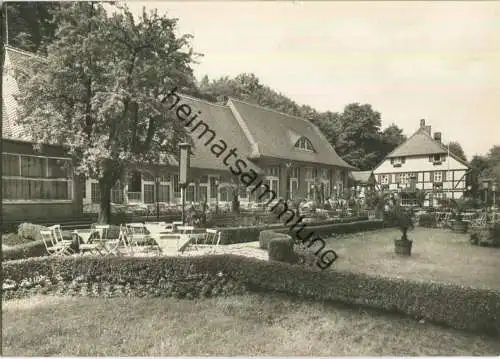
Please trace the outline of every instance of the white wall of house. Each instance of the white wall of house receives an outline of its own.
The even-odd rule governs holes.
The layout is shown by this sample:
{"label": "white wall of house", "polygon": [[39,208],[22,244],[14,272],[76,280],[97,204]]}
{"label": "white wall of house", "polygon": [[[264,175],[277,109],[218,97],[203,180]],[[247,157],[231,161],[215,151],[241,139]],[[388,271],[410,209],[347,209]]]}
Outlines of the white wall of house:
{"label": "white wall of house", "polygon": [[414,178],[415,184],[415,188],[425,190],[431,193],[425,205],[436,205],[437,198],[447,198],[458,199],[462,197],[466,187],[466,173],[469,168],[449,155],[441,155],[438,161],[426,155],[420,156],[405,157],[404,160],[396,160],[391,163],[391,159],[388,158],[374,170],[375,177],[378,185],[387,186],[390,191],[398,191],[410,185],[410,178]]}

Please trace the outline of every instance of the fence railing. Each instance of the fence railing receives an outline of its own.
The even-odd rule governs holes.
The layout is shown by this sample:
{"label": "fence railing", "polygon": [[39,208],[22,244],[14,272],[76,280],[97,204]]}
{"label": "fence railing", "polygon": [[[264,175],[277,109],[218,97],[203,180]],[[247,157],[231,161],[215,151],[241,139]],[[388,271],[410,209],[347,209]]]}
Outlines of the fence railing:
{"label": "fence railing", "polygon": [[141,201],[141,192],[128,192],[128,200],[134,202]]}

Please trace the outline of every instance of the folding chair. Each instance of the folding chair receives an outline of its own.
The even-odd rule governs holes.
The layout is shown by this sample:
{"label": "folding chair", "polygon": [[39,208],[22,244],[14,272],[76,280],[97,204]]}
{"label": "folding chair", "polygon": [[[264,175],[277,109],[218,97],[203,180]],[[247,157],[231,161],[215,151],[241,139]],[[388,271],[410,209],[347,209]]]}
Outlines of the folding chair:
{"label": "folding chair", "polygon": [[159,245],[156,240],[152,237],[146,227],[144,223],[130,223],[125,225],[125,229],[124,234],[125,234],[128,245],[132,253],[134,248],[141,246],[145,248],[153,248],[159,253],[157,254],[161,253],[161,249]]}
{"label": "folding chair", "polygon": [[[71,247],[71,241],[59,241],[57,237],[58,235],[54,229],[49,229],[43,230],[45,229],[40,229],[39,233],[40,233],[46,249],[49,256],[61,256],[70,255],[74,253]],[[61,236],[62,239],[62,233]]]}
{"label": "folding chair", "polygon": [[179,233],[179,235],[177,238],[177,245],[178,251],[183,251],[188,247],[190,243],[191,235],[193,234],[194,228],[193,226],[178,226],[177,229]]}

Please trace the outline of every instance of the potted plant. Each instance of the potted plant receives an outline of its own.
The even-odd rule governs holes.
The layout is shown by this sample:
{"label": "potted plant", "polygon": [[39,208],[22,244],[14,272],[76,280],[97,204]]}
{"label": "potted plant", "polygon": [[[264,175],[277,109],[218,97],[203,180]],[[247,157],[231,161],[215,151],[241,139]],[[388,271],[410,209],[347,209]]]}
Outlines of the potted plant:
{"label": "potted plant", "polygon": [[459,233],[466,233],[468,229],[468,222],[464,221],[463,220],[463,213],[466,202],[463,200],[456,200],[454,201],[453,202],[453,213],[451,219],[452,226],[452,231]]}
{"label": "potted plant", "polygon": [[400,230],[402,234],[401,239],[394,239],[395,249],[395,253],[399,255],[407,256],[411,256],[412,245],[412,241],[409,239],[407,234],[409,230],[414,228],[413,220],[411,214],[398,204],[395,204],[391,212],[395,223]]}

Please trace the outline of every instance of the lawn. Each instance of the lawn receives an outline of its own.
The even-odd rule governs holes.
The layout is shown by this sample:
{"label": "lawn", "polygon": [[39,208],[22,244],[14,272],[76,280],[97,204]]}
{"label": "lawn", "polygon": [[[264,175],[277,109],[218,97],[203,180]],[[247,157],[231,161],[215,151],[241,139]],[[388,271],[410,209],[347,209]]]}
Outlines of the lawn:
{"label": "lawn", "polygon": [[278,295],[251,295],[215,298],[192,301],[169,298],[122,298],[106,299],[102,298],[38,296],[20,300],[7,301],[3,303],[3,354],[7,356],[132,356],[239,355],[368,356],[498,355],[500,351],[500,342],[491,338],[444,328],[393,315],[383,315],[375,312],[307,301],[294,300]]}
{"label": "lawn", "polygon": [[417,280],[447,282],[482,288],[500,289],[500,248],[495,248],[474,246],[469,243],[469,234],[460,234],[444,229],[431,229],[418,227],[409,233],[409,238],[413,240],[412,257],[401,257],[394,254],[394,245],[393,240],[401,236],[398,229],[387,229],[375,231],[369,231],[326,239],[328,247],[335,250],[339,256],[338,260],[330,268]]}

